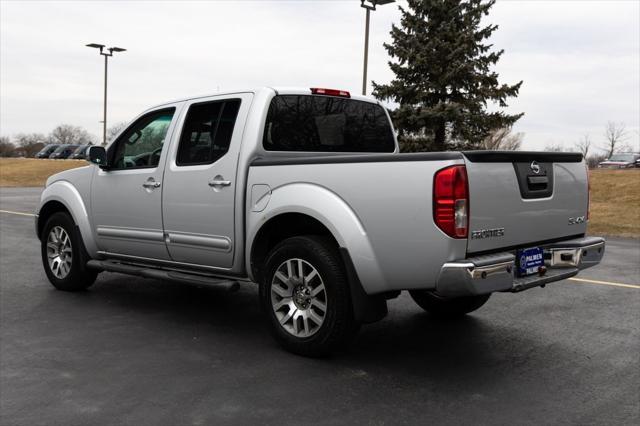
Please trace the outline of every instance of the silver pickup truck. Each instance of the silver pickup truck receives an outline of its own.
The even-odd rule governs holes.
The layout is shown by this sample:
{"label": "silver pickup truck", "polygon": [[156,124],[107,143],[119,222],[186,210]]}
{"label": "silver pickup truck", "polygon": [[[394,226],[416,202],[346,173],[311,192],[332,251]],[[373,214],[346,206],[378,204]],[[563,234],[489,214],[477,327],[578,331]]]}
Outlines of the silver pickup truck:
{"label": "silver pickup truck", "polygon": [[312,357],[327,354],[347,343],[362,324],[376,321],[387,315],[387,301],[407,289],[418,305],[435,316],[463,315],[481,307],[493,292],[517,292],[567,278],[600,262],[605,250],[604,239],[586,236],[589,200],[588,173],[581,154],[529,152],[447,152],[400,154],[388,113],[377,101],[339,90],[262,88],[180,100],[159,105],[142,113],[106,148],[95,146],[88,152],[91,165],[50,176],[41,197],[36,223],[44,268],[51,283],[60,290],[85,290],[102,270],[159,279],[225,286],[258,282],[261,305],[277,341],[290,351]]}

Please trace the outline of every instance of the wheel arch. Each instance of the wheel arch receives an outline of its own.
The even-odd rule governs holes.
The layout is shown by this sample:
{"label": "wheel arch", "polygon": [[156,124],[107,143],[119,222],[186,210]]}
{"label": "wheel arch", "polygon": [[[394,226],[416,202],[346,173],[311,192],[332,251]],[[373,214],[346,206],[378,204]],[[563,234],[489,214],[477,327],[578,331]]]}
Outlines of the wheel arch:
{"label": "wheel arch", "polygon": [[61,202],[57,200],[48,200],[40,209],[38,215],[36,226],[36,230],[38,238],[41,238],[42,232],[47,221],[52,215],[58,212],[63,212],[67,213],[71,215],[69,209]]}
{"label": "wheel arch", "polygon": [[87,209],[81,195],[75,187],[70,183],[66,181],[57,181],[45,188],[41,196],[41,206],[39,210],[36,225],[36,231],[39,238],[46,222],[51,215],[57,212],[67,212],[71,216],[79,231],[85,247],[89,255],[93,257],[97,251],[97,247],[94,239]]}
{"label": "wheel arch", "polygon": [[[298,182],[285,185],[271,190],[266,206],[260,206],[260,211],[250,210],[247,215],[247,243],[246,258],[247,272],[252,280],[259,282],[260,255],[264,252],[265,236],[274,230],[277,225],[284,224],[289,227],[288,219],[294,219],[292,228],[299,232],[295,235],[316,234],[330,236],[336,243],[338,249],[345,249],[349,252],[358,277],[366,294],[373,294],[384,292],[386,287],[385,280],[365,228],[356,214],[346,201],[329,189],[315,184]],[[290,232],[284,232],[288,236],[294,236]]]}
{"label": "wheel arch", "polygon": [[310,215],[297,212],[288,212],[274,216],[267,221],[259,228],[251,245],[250,259],[249,263],[254,280],[258,282],[262,279],[260,267],[266,258],[269,252],[278,244],[288,238],[304,235],[320,235],[330,238],[334,244],[336,249],[339,249],[339,244],[335,237],[327,227],[321,222]]}

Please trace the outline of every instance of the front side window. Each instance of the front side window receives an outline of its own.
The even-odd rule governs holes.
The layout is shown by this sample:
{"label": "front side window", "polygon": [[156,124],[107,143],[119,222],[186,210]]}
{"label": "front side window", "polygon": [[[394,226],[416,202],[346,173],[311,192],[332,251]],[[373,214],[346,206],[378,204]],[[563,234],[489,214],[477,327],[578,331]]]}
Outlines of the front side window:
{"label": "front side window", "polygon": [[112,169],[150,168],[158,166],[164,142],[176,108],[163,109],[165,110],[155,111],[142,117],[138,120],[121,135],[109,150],[109,157]]}
{"label": "front side window", "polygon": [[176,161],[178,166],[211,164],[226,154],[229,148],[237,115],[241,101],[237,99],[194,104],[190,107],[182,131]]}
{"label": "front side window", "polygon": [[391,126],[383,108],[379,105],[367,102],[328,96],[306,95],[281,95],[273,98],[267,115],[263,140],[263,147],[270,151],[348,152],[394,152],[395,143]]}

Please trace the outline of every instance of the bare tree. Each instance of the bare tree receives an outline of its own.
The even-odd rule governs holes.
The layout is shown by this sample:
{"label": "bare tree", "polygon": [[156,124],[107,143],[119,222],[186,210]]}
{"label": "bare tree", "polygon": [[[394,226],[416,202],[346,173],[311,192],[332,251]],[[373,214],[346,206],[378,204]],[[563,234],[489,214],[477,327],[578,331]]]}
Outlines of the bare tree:
{"label": "bare tree", "polygon": [[607,158],[611,157],[613,153],[617,151],[621,148],[621,143],[627,138],[626,127],[623,122],[617,123],[610,121],[605,125],[605,137],[607,141],[606,145],[603,149],[608,153]]}
{"label": "bare tree", "polygon": [[107,130],[107,142],[111,141],[126,127],[128,123],[126,122],[120,122],[110,126]]}
{"label": "bare tree", "polygon": [[29,134],[19,134],[14,137],[14,140],[17,144],[22,155],[26,157],[34,157],[36,153],[40,151],[44,146],[46,142],[46,138],[45,135],[38,133],[31,133]]}
{"label": "bare tree", "polygon": [[9,138],[5,136],[1,136],[3,137],[0,137],[0,157],[11,157],[15,156],[15,145],[11,142]]}
{"label": "bare tree", "polygon": [[546,145],[544,151],[549,152],[561,152],[565,151],[564,147],[562,145],[558,144],[551,143]]}
{"label": "bare tree", "polygon": [[577,141],[574,145],[575,149],[583,154],[583,158],[587,158],[592,142],[589,134],[584,134],[581,139]]}
{"label": "bare tree", "polygon": [[61,144],[87,144],[95,142],[95,137],[88,133],[84,128],[67,124],[61,124],[54,129],[49,136],[51,142]]}
{"label": "bare tree", "polygon": [[598,168],[597,167],[600,162],[607,160],[606,159],[606,154],[602,153],[594,153],[586,159],[587,164],[590,169]]}
{"label": "bare tree", "polygon": [[505,127],[492,130],[489,134],[483,141],[481,145],[482,149],[495,150],[501,150],[516,151],[520,149],[524,137],[524,133],[511,133],[511,127]]}

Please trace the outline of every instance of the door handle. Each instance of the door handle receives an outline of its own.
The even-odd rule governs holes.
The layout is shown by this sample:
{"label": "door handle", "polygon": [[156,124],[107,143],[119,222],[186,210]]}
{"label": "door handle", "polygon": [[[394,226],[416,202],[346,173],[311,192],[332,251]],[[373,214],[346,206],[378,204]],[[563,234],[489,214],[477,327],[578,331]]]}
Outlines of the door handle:
{"label": "door handle", "polygon": [[161,183],[153,180],[149,180],[151,181],[144,182],[142,185],[144,188],[151,189],[159,188],[161,185]]}
{"label": "door handle", "polygon": [[217,176],[212,180],[207,183],[211,187],[230,186],[232,181],[226,180],[221,176]]}

